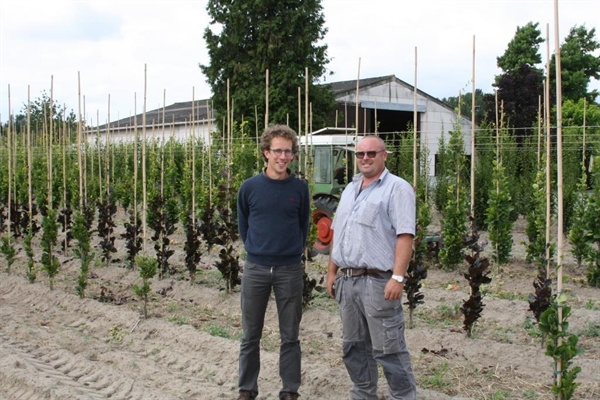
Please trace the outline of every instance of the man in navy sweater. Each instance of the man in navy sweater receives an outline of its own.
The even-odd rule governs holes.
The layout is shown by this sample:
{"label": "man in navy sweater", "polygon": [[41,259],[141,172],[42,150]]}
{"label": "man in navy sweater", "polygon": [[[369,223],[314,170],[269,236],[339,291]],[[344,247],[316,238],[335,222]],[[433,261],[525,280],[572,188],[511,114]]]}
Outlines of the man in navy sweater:
{"label": "man in navy sweater", "polygon": [[241,302],[243,337],[241,341],[239,361],[239,399],[255,399],[258,393],[258,379],[260,367],[260,344],[267,305],[271,291],[274,291],[280,330],[280,347],[279,368],[282,385],[279,398],[285,400],[298,399],[298,391],[301,381],[301,350],[298,338],[302,311],[303,272],[302,257],[308,235],[310,212],[310,197],[307,183],[291,173],[289,166],[298,150],[297,134],[286,125],[274,125],[267,128],[261,136],[261,153],[268,166],[259,174],[246,180],[241,186],[238,194],[237,203],[239,234],[244,244],[247,255],[242,277],[241,292]]}

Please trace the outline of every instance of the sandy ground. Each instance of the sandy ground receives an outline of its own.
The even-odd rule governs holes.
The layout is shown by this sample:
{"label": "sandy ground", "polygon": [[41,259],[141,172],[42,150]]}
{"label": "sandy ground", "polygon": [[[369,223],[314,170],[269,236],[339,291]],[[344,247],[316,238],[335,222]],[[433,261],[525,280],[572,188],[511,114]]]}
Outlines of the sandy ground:
{"label": "sandy ground", "polygon": [[[163,280],[153,279],[148,320],[141,317],[141,301],[133,295],[131,286],[140,283],[138,272],[123,267],[123,260],[106,265],[97,260],[91,270],[87,298],[79,299],[74,289],[80,262],[70,254],[59,254],[61,270],[51,291],[45,273],[39,270],[37,282],[30,284],[25,277],[25,253],[21,250],[10,274],[6,273],[4,259],[0,261],[0,399],[234,399],[237,395],[238,354],[240,333],[239,288],[230,293],[225,290],[218,271],[210,266],[215,254],[203,255],[206,266],[200,270],[196,283],[192,285],[185,271],[182,239],[180,235],[173,243],[176,252],[171,261],[181,273]],[[524,227],[522,221],[515,228],[515,257],[509,266],[493,267],[493,281],[484,300],[486,306],[471,338],[467,338],[462,328],[462,317],[458,308],[468,296],[468,286],[460,271],[445,272],[432,267],[424,284],[425,303],[416,309],[413,329],[407,329],[406,334],[419,386],[419,400],[461,399],[553,399],[550,389],[553,365],[537,338],[526,329],[529,316],[527,297],[532,291],[536,268],[523,262]],[[351,384],[341,360],[341,326],[336,302],[317,292],[315,298],[304,314],[301,329],[303,356],[301,398],[305,400],[346,400]],[[580,346],[586,351],[574,361],[583,368],[576,381],[581,383],[573,399],[600,399],[600,290],[585,285],[585,273],[565,257],[565,292],[573,309],[569,329],[580,337]],[[262,343],[259,400],[276,399],[280,386],[278,374],[278,330],[274,302],[270,302]],[[308,265],[309,274],[319,280],[325,273],[325,256],[320,256]],[[380,399],[387,399],[385,380],[380,378]],[[120,249],[115,258],[124,259],[124,249]],[[124,247],[118,238],[117,247]]]}

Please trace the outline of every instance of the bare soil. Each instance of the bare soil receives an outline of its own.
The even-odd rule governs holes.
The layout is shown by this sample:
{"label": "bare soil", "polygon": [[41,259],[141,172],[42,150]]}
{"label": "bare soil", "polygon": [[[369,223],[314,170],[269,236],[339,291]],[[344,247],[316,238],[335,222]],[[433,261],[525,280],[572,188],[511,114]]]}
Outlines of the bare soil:
{"label": "bare soil", "polygon": [[[138,272],[125,267],[125,249],[118,229],[115,235],[118,250],[109,266],[99,260],[99,249],[95,250],[97,259],[90,272],[86,299],[77,297],[75,288],[80,262],[70,253],[58,253],[62,268],[51,291],[44,271],[38,271],[38,279],[31,285],[25,277],[26,258],[19,241],[16,246],[20,251],[9,275],[3,258],[0,263],[0,400],[27,399],[234,399],[237,395],[238,354],[241,331],[238,286],[229,294],[212,263],[217,259],[215,250],[205,255],[195,283],[191,284],[184,264],[183,235],[179,231],[171,245],[176,251],[170,262],[180,273],[161,280],[153,278],[148,320],[141,317],[142,302],[132,294],[132,285],[141,283]],[[419,400],[461,399],[552,399],[553,363],[541,345],[527,301],[537,272],[536,267],[525,262],[524,222],[519,219],[514,230],[513,258],[508,266],[492,266],[492,282],[487,289],[483,314],[470,339],[465,336],[459,307],[468,297],[469,289],[461,271],[447,272],[431,266],[424,284],[425,303],[416,308],[413,328],[407,329],[406,335],[419,387]],[[315,292],[315,298],[304,313],[301,329],[303,356],[301,398],[305,400],[347,399],[351,384],[341,359],[341,327],[337,304],[322,293]],[[580,384],[573,399],[600,399],[600,289],[587,287],[584,269],[578,268],[566,250],[563,264],[565,293],[573,310],[568,330],[579,336],[579,345],[585,352],[576,358],[574,364],[583,368],[577,379]],[[274,302],[270,302],[262,343],[259,400],[276,399],[280,386],[278,374],[278,329]],[[320,281],[326,272],[326,256],[319,256],[306,266],[309,275]],[[380,399],[388,399],[384,377],[380,381]],[[42,255],[37,242],[36,260]],[[154,254],[150,243],[147,252]],[[236,247],[244,255],[239,242]]]}

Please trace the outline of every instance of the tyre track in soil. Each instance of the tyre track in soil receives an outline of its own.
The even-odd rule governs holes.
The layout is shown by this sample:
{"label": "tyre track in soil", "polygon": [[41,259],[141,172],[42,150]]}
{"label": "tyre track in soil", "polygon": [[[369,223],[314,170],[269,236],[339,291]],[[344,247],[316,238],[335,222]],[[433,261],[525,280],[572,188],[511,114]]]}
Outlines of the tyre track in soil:
{"label": "tyre track in soil", "polygon": [[[0,387],[0,400],[32,399],[117,399],[164,400],[175,399],[196,400],[233,398],[237,393],[237,384],[239,342],[212,336],[187,325],[175,325],[159,319],[139,320],[138,313],[125,308],[75,296],[56,289],[51,291],[41,282],[31,284],[19,277],[2,274],[0,278]],[[342,367],[330,368],[324,376],[316,363],[303,362],[303,381],[306,385],[305,399],[337,400],[347,392],[346,372]],[[278,353],[263,351],[261,355],[262,365],[260,382],[262,397],[266,400],[275,399],[280,388],[278,379],[269,379],[278,374]],[[266,372],[267,379],[262,377],[262,369]]]}
{"label": "tyre track in soil", "polygon": [[[0,274],[0,400],[76,399],[197,400],[234,398],[237,394],[238,356],[239,342],[212,336],[187,325],[176,325],[154,318],[140,321],[138,313],[125,308],[73,295],[58,289],[50,291],[42,281],[32,284],[19,276]],[[323,367],[319,360],[303,360],[303,397],[312,400],[338,400],[346,397],[348,386],[347,374],[342,365]],[[260,382],[262,400],[275,399],[280,388],[279,379],[271,379],[278,375],[278,352],[262,351],[261,356],[262,363]],[[419,396],[424,400],[443,400],[451,397],[422,389]]]}
{"label": "tyre track in soil", "polygon": [[[211,378],[220,375],[212,360],[208,358],[209,365],[190,356],[190,350],[197,355],[196,350],[181,346],[173,348],[166,337],[179,338],[181,326],[170,329],[159,321],[141,321],[133,333],[128,331],[139,318],[136,313],[89,299],[84,299],[56,290],[51,291],[37,284],[31,285],[16,277],[4,275],[0,282],[0,394],[8,399],[144,399],[202,399],[208,393],[224,392],[222,385],[201,378],[203,373]],[[109,333],[113,327],[120,327],[113,336]],[[123,340],[110,341],[121,336]]]}

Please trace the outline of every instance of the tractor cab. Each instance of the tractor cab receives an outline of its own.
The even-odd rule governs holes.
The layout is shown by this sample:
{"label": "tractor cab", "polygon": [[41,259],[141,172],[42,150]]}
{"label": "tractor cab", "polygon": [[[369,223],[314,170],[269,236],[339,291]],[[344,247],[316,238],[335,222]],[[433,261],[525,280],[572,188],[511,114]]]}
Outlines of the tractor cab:
{"label": "tractor cab", "polygon": [[[331,223],[342,192],[346,185],[352,181],[355,165],[355,151],[356,139],[354,129],[344,128],[324,128],[311,134],[307,137],[301,137],[300,144],[302,155],[298,166],[300,171],[305,172],[303,176],[309,176],[313,186],[313,191],[312,195],[314,206],[312,221],[316,226],[317,236],[312,249],[318,253],[328,254],[330,243],[332,239]],[[305,149],[307,149],[310,155],[308,168],[304,164]],[[309,171],[303,171],[306,167]]]}

